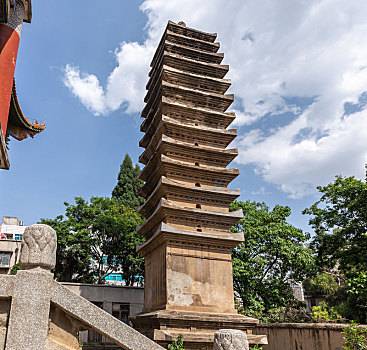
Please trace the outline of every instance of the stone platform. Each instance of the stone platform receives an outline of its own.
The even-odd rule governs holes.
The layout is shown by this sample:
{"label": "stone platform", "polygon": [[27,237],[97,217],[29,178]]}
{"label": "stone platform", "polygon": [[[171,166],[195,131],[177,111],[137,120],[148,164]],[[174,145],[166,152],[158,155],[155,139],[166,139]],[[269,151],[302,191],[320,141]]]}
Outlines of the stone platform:
{"label": "stone platform", "polygon": [[227,314],[211,313],[161,310],[135,316],[132,320],[136,329],[162,346],[166,347],[179,336],[183,336],[185,344],[185,350],[212,350],[215,332],[220,329],[234,329],[246,332],[250,344],[267,344],[266,336],[252,334],[252,329],[254,329],[258,323],[256,319],[237,314]]}

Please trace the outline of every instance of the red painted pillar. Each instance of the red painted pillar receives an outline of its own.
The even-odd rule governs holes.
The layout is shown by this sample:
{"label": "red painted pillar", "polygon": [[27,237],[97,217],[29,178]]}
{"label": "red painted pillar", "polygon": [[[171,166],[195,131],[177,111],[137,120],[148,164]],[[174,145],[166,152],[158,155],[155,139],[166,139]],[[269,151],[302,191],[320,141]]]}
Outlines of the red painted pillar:
{"label": "red painted pillar", "polygon": [[0,24],[0,122],[3,135],[5,136],[7,128],[9,110],[14,74],[20,39],[21,29],[24,17],[24,6],[22,1],[14,0],[14,7],[11,8],[8,23],[4,24]]}

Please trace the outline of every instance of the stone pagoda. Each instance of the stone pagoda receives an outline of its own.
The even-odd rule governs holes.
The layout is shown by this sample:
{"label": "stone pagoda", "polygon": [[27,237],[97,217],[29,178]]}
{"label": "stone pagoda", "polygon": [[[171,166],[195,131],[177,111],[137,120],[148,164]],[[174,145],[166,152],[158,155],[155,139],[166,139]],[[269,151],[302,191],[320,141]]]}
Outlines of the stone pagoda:
{"label": "stone pagoda", "polygon": [[145,165],[140,178],[146,182],[141,192],[147,201],[139,210],[146,219],[138,232],[146,238],[146,243],[139,247],[139,251],[145,259],[145,311],[133,320],[135,327],[159,343],[166,345],[179,335],[183,335],[186,349],[212,349],[214,332],[222,328],[234,328],[248,331],[251,344],[251,330],[258,321],[237,314],[234,304],[231,252],[244,238],[242,233],[232,233],[231,228],[242,216],[242,211],[229,211],[229,204],[239,196],[239,191],[228,188],[229,183],[238,176],[239,170],[227,167],[237,155],[237,149],[227,148],[236,136],[236,130],[227,128],[235,118],[235,114],[227,111],[235,96],[226,93],[231,84],[225,77],[229,69],[228,65],[220,64],[225,56],[218,52],[220,46],[216,39],[216,34],[202,32],[188,27],[182,22],[177,24],[170,21],[167,26],[151,64],[145,100],[146,104],[142,112],[143,122],[140,130],[145,133],[139,144],[145,149],[139,160]]}

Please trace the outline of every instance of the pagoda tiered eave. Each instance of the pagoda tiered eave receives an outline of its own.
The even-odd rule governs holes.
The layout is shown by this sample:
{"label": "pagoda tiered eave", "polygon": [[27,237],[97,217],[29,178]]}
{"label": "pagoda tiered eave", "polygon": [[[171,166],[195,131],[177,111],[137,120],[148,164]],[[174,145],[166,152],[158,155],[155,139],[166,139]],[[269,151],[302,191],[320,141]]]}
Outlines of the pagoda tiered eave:
{"label": "pagoda tiered eave", "polygon": [[[239,221],[243,216],[242,209],[231,212],[225,213],[192,208],[188,208],[176,205],[174,202],[162,198],[155,210],[150,217],[146,219],[145,223],[138,228],[138,233],[146,237],[150,237],[161,221],[169,224],[171,220],[178,224],[186,225],[188,226],[194,224],[201,227],[199,232],[205,232],[218,231],[216,232],[230,231],[231,227]],[[195,231],[193,227],[191,231]]]}
{"label": "pagoda tiered eave", "polygon": [[152,76],[148,83],[146,87],[148,91],[144,100],[146,102],[148,101],[153,92],[155,87],[162,81],[181,86],[219,94],[224,94],[229,88],[231,84],[231,80],[229,79],[209,77],[204,75],[187,72],[182,70],[165,65],[163,65],[161,70],[159,74]]}
{"label": "pagoda tiered eave", "polygon": [[201,144],[214,147],[226,148],[234,139],[237,135],[237,129],[221,129],[202,126],[197,126],[190,124],[183,123],[167,116],[161,114],[160,122],[155,128],[154,137],[152,137],[153,133],[147,132],[143,137],[139,143],[140,148],[141,147],[147,148],[149,144],[157,143],[152,139],[160,138],[164,133],[171,138],[173,134],[179,140],[194,143],[194,139]]}
{"label": "pagoda tiered eave", "polygon": [[170,225],[163,223],[161,223],[151,237],[144,243],[138,247],[138,251],[144,255],[145,255],[150,251],[160,246],[165,242],[169,240],[179,242],[190,242],[194,244],[203,244],[214,247],[232,249],[244,241],[244,234],[241,232],[234,233],[230,232],[211,233],[199,232],[194,231],[190,232],[178,229]]}
{"label": "pagoda tiered eave", "polygon": [[197,125],[197,126],[201,125],[211,127],[225,128],[232,123],[236,116],[234,112],[227,112],[223,113],[211,110],[212,109],[197,107],[191,107],[172,99],[167,98],[163,96],[160,106],[155,112],[150,114],[147,118],[145,118],[141,126],[141,132],[147,132],[151,128],[154,130],[158,123],[162,114],[166,115],[189,124]]}
{"label": "pagoda tiered eave", "polygon": [[158,64],[161,60],[165,52],[200,61],[201,62],[220,64],[224,57],[224,53],[213,52],[185,45],[180,44],[176,42],[172,42],[166,39],[161,45],[161,46],[152,60],[151,67],[153,67]]}
{"label": "pagoda tiered eave", "polygon": [[[168,24],[164,33],[160,41],[157,49],[150,64],[151,68],[157,60],[157,58],[164,50],[164,46],[166,41],[176,44],[183,45],[183,46],[201,50],[203,51],[215,53],[219,50],[220,46],[219,42],[213,42],[208,40],[208,35],[197,37],[190,37],[183,35],[179,32],[173,31],[179,27],[173,28]],[[210,40],[214,40],[211,37]]]}
{"label": "pagoda tiered eave", "polygon": [[193,28],[189,28],[185,25],[180,23],[176,23],[172,21],[169,21],[167,25],[167,30],[169,30],[177,34],[179,34],[189,38],[193,38],[214,43],[217,37],[217,33],[210,33],[201,31]]}
{"label": "pagoda tiered eave", "polygon": [[[167,28],[164,35],[163,35],[159,45],[160,47],[164,45],[163,44],[164,40],[189,47],[198,49],[209,52],[214,52],[212,53],[218,52],[218,51],[220,47],[220,43],[218,42],[211,42],[203,40],[197,38],[189,37],[176,33],[172,31]],[[155,59],[153,58],[152,62]]]}
{"label": "pagoda tiered eave", "polygon": [[145,183],[141,191],[141,194],[146,197],[151,193],[162,176],[168,176],[172,179],[190,182],[208,186],[225,187],[239,175],[238,169],[225,168],[206,166],[205,165],[198,167],[190,163],[185,162],[162,155],[156,154],[152,161],[148,162],[149,168],[147,165],[141,173],[140,177]]}
{"label": "pagoda tiered eave", "polygon": [[212,207],[216,207],[220,210],[227,211],[229,206],[240,194],[239,190],[231,190],[224,187],[207,186],[199,187],[189,183],[181,181],[177,181],[166,178],[168,177],[163,176],[156,186],[154,190],[143,205],[139,208],[139,212],[146,217],[150,216],[155,209],[162,197],[172,200],[200,203],[200,205],[204,205]]}
{"label": "pagoda tiered eave", "polygon": [[238,155],[238,151],[236,148],[232,149],[223,149],[200,145],[194,145],[190,143],[179,141],[173,138],[162,135],[162,137],[154,150],[148,147],[139,158],[139,160],[142,164],[147,165],[153,157],[155,153],[161,154],[165,154],[168,156],[173,156],[178,159],[189,161],[191,160],[196,166],[205,165],[210,166],[225,167]]}
{"label": "pagoda tiered eave", "polygon": [[180,67],[180,71],[181,70],[191,73],[218,78],[223,78],[228,73],[229,65],[204,62],[182,56],[182,55],[175,54],[165,51],[164,51],[160,60],[151,70],[149,73],[149,77],[159,74],[164,64],[165,65],[175,67]]}
{"label": "pagoda tiered eave", "polygon": [[159,88],[154,95],[151,95],[145,107],[141,113],[142,117],[147,117],[152,111],[156,111],[163,95],[167,98],[175,99],[177,101],[192,107],[211,108],[216,111],[224,113],[233,102],[234,98],[234,94],[229,94],[225,95],[193,89],[177,85],[162,81]]}

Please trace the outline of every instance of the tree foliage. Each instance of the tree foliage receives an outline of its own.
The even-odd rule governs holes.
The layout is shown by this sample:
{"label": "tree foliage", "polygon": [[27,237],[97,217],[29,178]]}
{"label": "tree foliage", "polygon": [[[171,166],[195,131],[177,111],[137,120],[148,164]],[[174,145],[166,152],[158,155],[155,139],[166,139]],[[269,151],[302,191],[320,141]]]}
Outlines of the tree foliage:
{"label": "tree foliage", "polygon": [[89,202],[77,196],[74,204],[65,203],[65,216],[59,216],[54,219],[43,219],[42,222],[51,226],[56,230],[58,237],[57,262],[55,273],[57,278],[61,281],[90,282],[103,283],[105,277],[113,271],[118,269],[122,270],[126,284],[132,286],[143,273],[143,262],[136,252],[136,246],[142,243],[142,239],[136,232],[137,225],[141,224],[142,220],[136,211],[124,205],[121,201],[114,199],[93,197]]}
{"label": "tree foliage", "polygon": [[289,207],[277,205],[271,210],[263,203],[247,201],[233,203],[232,209],[243,209],[244,217],[235,229],[245,233],[245,242],[233,251],[234,284],[235,290],[241,298],[245,314],[257,316],[262,312],[267,312],[273,308],[284,307],[294,300],[290,285],[293,281],[302,281],[307,274],[313,267],[313,258],[311,250],[304,245],[310,236],[286,221],[292,212]]}
{"label": "tree foliage", "polygon": [[323,297],[331,297],[335,295],[339,289],[340,285],[337,280],[339,278],[333,274],[324,271],[319,273],[304,281],[303,285],[307,294],[310,294],[314,296]]}
{"label": "tree foliage", "polygon": [[138,165],[134,166],[130,157],[127,153],[120,167],[120,171],[118,175],[118,179],[117,184],[113,190],[112,197],[118,199],[125,205],[131,208],[136,208],[143,204],[144,200],[139,194],[140,189],[143,185],[143,181],[139,179],[140,169]]}
{"label": "tree foliage", "polygon": [[367,329],[365,328],[359,327],[356,323],[352,323],[352,324],[344,329],[342,333],[345,343],[343,347],[343,350],[367,350]]}
{"label": "tree foliage", "polygon": [[322,267],[333,268],[337,263],[342,271],[349,271],[354,268],[366,270],[367,264],[367,186],[366,182],[352,177],[345,178],[338,176],[335,181],[323,187],[317,187],[322,194],[321,199],[303,212],[312,216],[310,223],[316,234],[313,245],[318,254],[318,265]]}
{"label": "tree foliage", "polygon": [[178,340],[173,341],[172,343],[168,345],[168,350],[185,350],[184,345],[183,339],[182,335],[179,335],[177,339]]}
{"label": "tree foliage", "polygon": [[310,222],[316,234],[311,245],[317,254],[317,264],[320,270],[336,270],[345,280],[340,292],[340,297],[346,304],[344,316],[362,322],[367,322],[367,271],[367,182],[353,177],[345,177],[337,176],[334,182],[322,187],[317,187],[321,194],[321,199],[303,212],[312,216]]}

